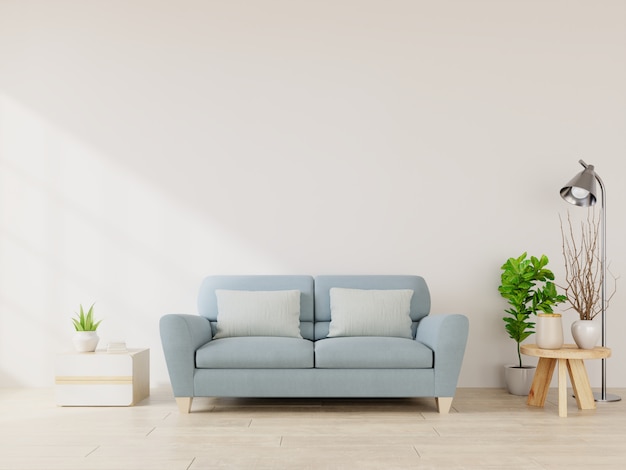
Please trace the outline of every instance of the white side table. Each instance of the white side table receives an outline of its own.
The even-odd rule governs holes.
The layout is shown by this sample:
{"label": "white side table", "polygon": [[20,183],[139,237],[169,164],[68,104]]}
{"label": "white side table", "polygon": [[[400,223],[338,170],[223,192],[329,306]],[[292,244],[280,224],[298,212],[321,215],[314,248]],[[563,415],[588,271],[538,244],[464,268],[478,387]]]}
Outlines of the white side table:
{"label": "white side table", "polygon": [[56,398],[58,406],[132,406],[149,396],[150,391],[149,366],[149,349],[132,349],[122,352],[113,352],[99,351],[88,353],[73,353],[59,354],[56,359]]}

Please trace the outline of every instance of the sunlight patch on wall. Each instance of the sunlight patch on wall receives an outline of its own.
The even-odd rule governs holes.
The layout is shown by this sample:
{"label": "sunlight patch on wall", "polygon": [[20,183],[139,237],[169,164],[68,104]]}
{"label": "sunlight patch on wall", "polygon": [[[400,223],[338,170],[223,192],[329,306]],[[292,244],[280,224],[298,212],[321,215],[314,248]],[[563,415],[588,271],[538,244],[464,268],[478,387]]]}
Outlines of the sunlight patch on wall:
{"label": "sunlight patch on wall", "polygon": [[[69,320],[81,303],[86,306],[96,301],[95,310],[104,321],[99,329],[103,346],[108,339],[124,338],[129,345],[158,347],[158,318],[167,312],[195,313],[195,297],[201,277],[207,273],[262,269],[268,270],[273,261],[246,244],[238,237],[211,223],[210,214],[197,214],[173,201],[165,189],[155,188],[142,181],[141,175],[131,174],[95,149],[43,119],[8,96],[0,94],[0,286],[0,368],[12,378],[0,386],[47,386],[37,377],[53,377],[52,362],[55,353],[71,346],[72,327]],[[31,341],[44,347],[28,345],[25,340]]]}

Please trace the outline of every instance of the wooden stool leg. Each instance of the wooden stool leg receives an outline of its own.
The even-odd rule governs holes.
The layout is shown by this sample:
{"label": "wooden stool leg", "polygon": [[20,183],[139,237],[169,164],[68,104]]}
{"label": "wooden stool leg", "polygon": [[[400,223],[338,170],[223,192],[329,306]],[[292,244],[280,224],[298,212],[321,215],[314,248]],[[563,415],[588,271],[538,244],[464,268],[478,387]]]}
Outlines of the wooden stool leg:
{"label": "wooden stool leg", "polygon": [[583,360],[579,359],[570,359],[567,361],[570,378],[577,403],[579,409],[595,409],[596,405],[588,378]]}
{"label": "wooden stool leg", "polygon": [[527,401],[527,404],[531,406],[544,407],[549,389],[550,384],[556,363],[556,359],[550,358],[543,358],[542,356],[539,360]]}
{"label": "wooden stool leg", "polygon": [[560,417],[567,417],[567,373],[568,367],[566,359],[558,359],[558,408]]}

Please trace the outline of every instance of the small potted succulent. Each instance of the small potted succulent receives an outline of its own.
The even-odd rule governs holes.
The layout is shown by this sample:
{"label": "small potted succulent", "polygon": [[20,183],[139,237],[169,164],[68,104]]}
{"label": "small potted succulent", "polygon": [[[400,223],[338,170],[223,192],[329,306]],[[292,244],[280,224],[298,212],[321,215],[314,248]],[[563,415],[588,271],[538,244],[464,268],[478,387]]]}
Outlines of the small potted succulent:
{"label": "small potted succulent", "polygon": [[554,273],[545,267],[549,261],[545,254],[538,258],[534,256],[527,258],[527,252],[516,258],[509,258],[502,266],[501,283],[498,289],[502,297],[508,301],[509,308],[504,311],[509,315],[503,318],[507,333],[517,344],[518,365],[505,366],[505,378],[509,392],[518,395],[524,395],[528,394],[534,373],[535,366],[523,366],[520,344],[533,333],[535,324],[530,316],[541,312],[552,314],[552,307],[565,300],[565,296],[558,294],[554,282]]}
{"label": "small potted succulent", "polygon": [[76,331],[73,340],[74,346],[78,352],[94,352],[99,341],[99,338],[96,331],[102,320],[96,321],[95,322],[93,313],[94,303],[85,314],[82,304],[80,307],[80,312],[76,314],[76,318],[72,318],[72,322]]}

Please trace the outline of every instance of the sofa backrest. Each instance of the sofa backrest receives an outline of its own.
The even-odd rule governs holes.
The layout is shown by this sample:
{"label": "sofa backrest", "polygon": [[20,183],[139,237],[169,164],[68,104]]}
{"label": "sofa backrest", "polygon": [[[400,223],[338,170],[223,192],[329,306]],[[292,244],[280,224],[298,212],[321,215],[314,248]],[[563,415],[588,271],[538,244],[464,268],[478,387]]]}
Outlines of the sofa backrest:
{"label": "sofa backrest", "polygon": [[314,336],[315,340],[326,338],[328,334],[331,317],[330,304],[330,289],[334,287],[358,289],[412,289],[414,293],[411,299],[410,314],[412,321],[412,328],[414,338],[419,320],[428,315],[430,311],[430,294],[425,281],[422,277],[413,275],[326,275],[315,277],[315,325]]}
{"label": "sofa backrest", "polygon": [[314,336],[314,281],[312,276],[302,275],[218,275],[207,277],[203,280],[198,297],[198,313],[211,321],[214,334],[217,317],[217,299],[215,293],[215,289],[234,290],[265,291],[288,290],[300,290],[300,331],[303,338],[313,340]]}
{"label": "sofa backrest", "polygon": [[418,321],[430,313],[430,294],[425,281],[421,276],[407,275],[327,275],[314,277],[306,275],[216,275],[206,277],[201,284],[198,300],[198,308],[199,314],[209,319],[214,333],[217,320],[217,299],[215,293],[216,289],[257,291],[290,290],[300,290],[300,331],[303,338],[311,340],[327,338],[331,318],[330,305],[330,288],[337,287],[359,289],[412,289],[414,293],[411,300],[410,313],[413,324],[413,336],[415,336]]}

